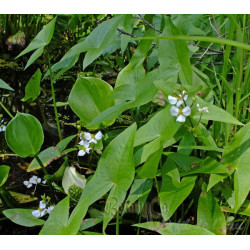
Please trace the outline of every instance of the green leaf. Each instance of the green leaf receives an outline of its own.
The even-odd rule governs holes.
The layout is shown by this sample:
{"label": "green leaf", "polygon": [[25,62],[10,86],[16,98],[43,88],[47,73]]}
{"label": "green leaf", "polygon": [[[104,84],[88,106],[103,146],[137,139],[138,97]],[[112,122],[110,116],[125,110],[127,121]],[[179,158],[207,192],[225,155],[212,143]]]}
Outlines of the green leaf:
{"label": "green leaf", "polygon": [[1,79],[0,80],[0,88],[12,91],[14,91],[14,89],[10,87],[10,86]]}
{"label": "green leaf", "polygon": [[[183,72],[186,81],[188,85],[192,85],[192,70],[189,57],[189,52],[186,41],[178,40],[170,41],[160,40],[159,45],[159,59],[161,66],[161,70],[167,70],[169,73],[169,77],[172,81],[176,81],[180,70]],[[163,31],[163,36],[168,36],[179,35],[180,33],[176,27],[175,27],[170,18],[165,17],[165,27]]]}
{"label": "green leaf", "polygon": [[159,137],[162,145],[172,137],[174,136],[174,135],[181,126],[181,124],[175,121],[175,118],[170,114],[170,110],[171,106],[169,104],[167,107],[160,111],[156,114],[143,126],[137,131],[135,138],[135,145],[133,146],[137,146],[142,144],[153,140]]}
{"label": "green leaf", "polygon": [[69,198],[68,196],[62,200],[55,206],[44,225],[39,234],[42,235],[64,235],[68,224],[69,210]]}
{"label": "green leaf", "polygon": [[[66,138],[61,141],[54,147],[50,147],[39,153],[38,157],[39,157],[45,167],[51,163],[53,161],[61,157],[62,156],[65,149],[72,139],[76,137],[76,135],[73,135]],[[40,169],[41,168],[39,164],[36,159],[33,159],[29,166],[27,170],[27,172],[29,172]]]}
{"label": "green leaf", "polygon": [[142,212],[143,206],[146,201],[149,194],[152,188],[153,182],[153,180],[151,179],[135,179],[131,187],[130,192],[126,201],[125,204],[122,214],[122,217],[132,205],[134,203],[138,200],[138,208],[137,212],[138,214]]}
{"label": "green leaf", "polygon": [[44,136],[42,127],[40,123],[34,116],[27,114],[22,113],[18,113],[7,125],[5,135],[6,141],[11,150],[23,158],[28,157],[33,157],[39,152],[44,140]]}
{"label": "green leaf", "polygon": [[17,57],[17,58],[22,56],[32,51],[33,50],[38,49],[45,46],[49,44],[51,39],[53,35],[56,19],[55,17],[51,22],[43,27],[43,28],[31,42],[25,50],[20,53]]}
{"label": "green leaf", "polygon": [[167,221],[173,214],[179,206],[187,197],[191,192],[195,184],[196,176],[194,176],[182,178],[181,182],[180,179],[179,172],[176,166],[172,160],[168,158],[162,169],[162,184],[160,192],[159,191],[160,204],[162,215],[165,221]]}
{"label": "green leaf", "polygon": [[[86,77],[84,78],[78,78],[75,84],[70,93],[69,98],[69,104],[72,109],[78,116],[84,124],[85,126],[88,124],[101,113],[105,110],[112,106],[115,102],[110,97],[113,91],[113,88],[109,84],[104,81],[97,78]],[[113,118],[108,121],[102,122],[107,126],[111,125],[114,121]],[[88,128],[97,129],[100,124],[96,124],[95,126],[88,126]]]}
{"label": "green leaf", "polygon": [[7,181],[10,168],[9,166],[5,165],[0,165],[0,187],[3,186],[6,181]]}
{"label": "green leaf", "polygon": [[31,101],[37,100],[36,99],[40,94],[41,90],[40,86],[40,82],[41,80],[42,74],[40,70],[41,69],[37,69],[37,70],[33,76],[30,79],[28,83],[25,88],[25,97],[21,100],[24,102],[31,99]]}
{"label": "green leaf", "polygon": [[3,214],[13,222],[19,225],[27,227],[32,227],[42,225],[44,224],[44,220],[39,219],[33,216],[32,213],[35,210],[29,209],[8,209],[3,211]]}
{"label": "green leaf", "polygon": [[[112,44],[115,39],[115,34],[118,33],[117,28],[121,21],[123,21],[122,15],[118,15],[120,16],[115,17],[103,22],[94,29],[88,36],[84,41],[80,42],[71,48],[63,57],[59,62],[52,66],[51,70],[54,72],[59,71],[56,77],[58,77],[67,70],[71,68],[78,60],[80,53],[88,51],[85,56],[83,64],[83,69],[85,68],[92,62],[102,54],[104,50]],[[47,71],[44,77],[45,79],[51,72]]]}
{"label": "green leaf", "polygon": [[65,157],[64,160],[64,162],[58,170],[53,174],[52,179],[55,180],[62,180],[64,173],[64,172],[66,168],[67,167],[69,166],[68,159],[68,157]]}
{"label": "green leaf", "polygon": [[226,234],[226,223],[224,215],[220,207],[217,203],[211,192],[211,191],[206,192],[207,188],[207,185],[203,182],[201,194],[199,200],[197,214],[197,225],[207,229],[212,232],[216,234]]}
{"label": "green leaf", "polygon": [[[103,228],[104,231],[109,221],[111,220],[118,210],[126,195],[128,189],[132,183],[134,176],[133,148],[134,138],[136,130],[136,124],[134,123],[120,134],[107,146],[102,155],[99,161],[97,169],[94,175],[91,179],[86,185],[79,202],[88,203],[90,205],[100,198],[105,194],[111,189],[109,196],[106,202],[104,220]],[[79,203],[74,210],[79,210]]]}
{"label": "green leaf", "polygon": [[[243,125],[243,124],[226,111],[212,104],[207,102],[200,98],[201,97],[196,96],[197,102],[200,106],[201,107],[208,107],[209,112],[204,112],[202,115],[202,120],[212,120],[226,123],[239,125]],[[195,116],[194,114],[194,119],[199,119],[200,115],[200,114],[197,109],[195,104],[195,107],[192,109],[196,109]]]}
{"label": "green leaf", "polygon": [[[238,131],[231,142],[227,144],[224,150],[223,156],[223,161],[221,162],[224,166],[230,170],[235,170],[234,175],[234,180],[235,202],[235,212],[238,210],[246,198],[249,192],[250,188],[250,181],[249,183],[250,175],[250,164],[249,166],[250,158],[250,122]],[[232,173],[233,171],[229,172]]]}
{"label": "green leaf", "polygon": [[148,222],[132,225],[134,226],[151,230],[163,235],[213,235],[213,233],[201,227],[193,225],[188,224],[172,223],[164,223],[153,221],[155,222]]}
{"label": "green leaf", "polygon": [[[154,80],[157,79],[162,76],[159,71],[160,70],[154,70],[150,72],[141,80],[142,81],[136,82],[135,91],[135,100],[127,102],[124,102],[111,107],[104,111],[93,120],[88,126],[92,126],[100,123],[104,121],[113,119],[119,116],[123,111],[139,106],[141,106],[149,102],[153,99],[157,92],[157,89],[154,84]],[[126,90],[128,95],[127,96],[131,95],[127,89]]]}
{"label": "green leaf", "polygon": [[27,63],[24,70],[25,70],[37,59],[41,56],[44,50],[44,47],[40,47],[42,48],[39,48],[32,54]]}
{"label": "green leaf", "polygon": [[137,173],[137,178],[145,178],[143,179],[155,178],[157,173],[158,165],[162,155],[163,148],[161,146],[160,149],[155,152],[149,156],[144,165],[141,167],[140,168]]}
{"label": "green leaf", "polygon": [[79,230],[82,231],[94,226],[98,224],[104,220],[101,218],[87,218],[89,219],[84,219],[82,222]]}

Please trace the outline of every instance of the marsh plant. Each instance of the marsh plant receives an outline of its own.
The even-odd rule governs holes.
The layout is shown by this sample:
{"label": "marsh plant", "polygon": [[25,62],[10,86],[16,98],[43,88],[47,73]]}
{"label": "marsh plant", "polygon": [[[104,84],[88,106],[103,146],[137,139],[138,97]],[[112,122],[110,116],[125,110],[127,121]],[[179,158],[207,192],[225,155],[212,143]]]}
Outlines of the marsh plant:
{"label": "marsh plant", "polygon": [[[2,140],[7,143],[6,151],[1,153],[0,177],[1,221],[9,220],[24,227],[36,227],[40,234],[157,234],[180,235],[247,234],[249,228],[250,202],[249,196],[250,180],[250,134],[249,97],[250,93],[249,34],[249,15],[127,15],[51,15],[15,60],[26,64],[24,72],[32,68],[32,76],[26,83],[22,101],[22,108],[16,109],[11,101],[17,90],[6,80],[0,80],[0,102],[1,106],[0,133]],[[19,160],[29,163],[23,171],[25,177],[11,179],[12,166]],[[71,46],[57,61],[60,41],[69,40],[71,32],[76,40],[71,40]],[[19,201],[16,188],[11,187],[9,179],[21,187],[28,202]],[[29,108],[38,106],[41,114],[29,112]],[[52,119],[54,126],[47,120]],[[9,159],[16,159],[13,164]],[[65,78],[68,84],[64,85]]]}

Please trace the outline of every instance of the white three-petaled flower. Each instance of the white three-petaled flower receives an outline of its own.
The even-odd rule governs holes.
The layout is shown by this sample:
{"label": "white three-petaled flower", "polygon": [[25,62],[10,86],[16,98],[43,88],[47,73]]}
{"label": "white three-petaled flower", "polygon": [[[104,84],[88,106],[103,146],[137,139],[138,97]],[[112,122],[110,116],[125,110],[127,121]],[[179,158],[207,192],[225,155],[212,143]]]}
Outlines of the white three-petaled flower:
{"label": "white three-petaled flower", "polygon": [[32,187],[33,183],[31,182],[31,178],[29,181],[25,181],[23,182],[26,187],[28,188]]}
{"label": "white three-petaled flower", "polygon": [[82,146],[81,149],[80,151],[79,149],[78,156],[84,156],[87,152],[89,155],[89,151],[92,149],[89,147],[89,142],[82,140],[78,143]]}
{"label": "white three-petaled flower", "polygon": [[197,108],[199,112],[203,113],[204,112],[209,112],[208,109],[208,107],[206,107],[200,108],[199,104],[197,104]]}
{"label": "white three-petaled flower", "polygon": [[33,184],[37,184],[41,183],[41,178],[40,178],[36,176],[32,176],[30,180],[31,183]]}
{"label": "white three-petaled flower", "polygon": [[40,200],[39,207],[38,209],[33,211],[32,214],[33,216],[38,217],[42,217],[45,213],[47,211],[46,206],[46,202],[45,204],[42,200],[41,202]]}
{"label": "white three-petaled flower", "polygon": [[168,98],[168,99],[170,103],[170,104],[175,105],[175,103],[177,107],[178,107],[184,103],[184,101],[186,101],[188,96],[185,91],[182,91],[182,94],[178,95],[180,96],[174,97],[169,95]]}
{"label": "white three-petaled flower", "polygon": [[185,122],[186,118],[187,115],[188,117],[191,113],[191,110],[189,106],[186,106],[186,107],[182,109],[178,109],[177,107],[173,106],[172,106],[170,110],[170,111],[173,116],[177,116],[177,117],[176,121],[181,122]]}
{"label": "white three-petaled flower", "polygon": [[99,132],[95,134],[95,135],[88,132],[84,132],[84,136],[86,140],[90,143],[92,143],[92,142],[96,144],[97,144],[97,140],[100,140],[102,137],[102,133],[100,130]]}
{"label": "white three-petaled flower", "polygon": [[6,126],[3,124],[4,120],[2,120],[0,126],[0,132],[4,132],[6,130]]}

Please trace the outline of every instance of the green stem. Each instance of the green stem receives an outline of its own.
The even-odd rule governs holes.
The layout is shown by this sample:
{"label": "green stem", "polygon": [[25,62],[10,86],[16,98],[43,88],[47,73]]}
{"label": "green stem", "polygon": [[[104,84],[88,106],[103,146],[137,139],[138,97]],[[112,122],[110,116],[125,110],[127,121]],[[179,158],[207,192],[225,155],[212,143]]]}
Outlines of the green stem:
{"label": "green stem", "polygon": [[119,208],[116,214],[116,235],[119,235]]}
{"label": "green stem", "polygon": [[[141,223],[142,213],[142,211],[140,211],[138,223],[139,225]],[[140,233],[140,227],[138,227],[137,230],[137,235],[141,234]],[[141,207],[141,209],[142,209],[142,208]]]}
{"label": "green stem", "polygon": [[15,118],[13,116],[8,110],[2,102],[0,100],[0,104],[2,107],[11,118],[11,119]]}
{"label": "green stem", "polygon": [[158,184],[157,177],[154,178],[156,186],[157,194],[159,194],[159,188]]}
{"label": "green stem", "polygon": [[[50,176],[47,170],[44,166],[42,162],[38,156],[37,154],[35,157],[35,158],[39,164],[41,168],[44,173],[45,177],[46,178],[49,186],[50,191],[52,198],[53,202],[56,203],[56,199],[53,187],[52,186],[51,180],[50,180],[49,176]],[[46,176],[48,177],[47,179]]]}
{"label": "green stem", "polygon": [[53,102],[54,110],[56,121],[58,132],[59,137],[60,141],[62,140],[62,136],[61,131],[59,120],[58,113],[56,105],[55,91],[54,86],[52,74],[50,59],[49,54],[48,57],[49,65],[50,75],[51,87]]}

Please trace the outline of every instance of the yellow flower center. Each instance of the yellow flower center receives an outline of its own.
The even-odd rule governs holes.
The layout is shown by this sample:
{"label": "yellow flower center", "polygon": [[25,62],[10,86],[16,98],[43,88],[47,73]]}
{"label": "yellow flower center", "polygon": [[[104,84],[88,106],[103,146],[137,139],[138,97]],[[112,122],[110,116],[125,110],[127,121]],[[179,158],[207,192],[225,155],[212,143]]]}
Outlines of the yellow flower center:
{"label": "yellow flower center", "polygon": [[92,134],[91,133],[91,138],[94,139],[96,137]]}
{"label": "yellow flower center", "polygon": [[177,101],[181,100],[181,97],[178,96],[177,99]]}
{"label": "yellow flower center", "polygon": [[179,115],[183,113],[181,108],[180,110],[179,108],[178,115]]}
{"label": "yellow flower center", "polygon": [[82,146],[82,150],[86,151],[86,147],[84,146]]}

